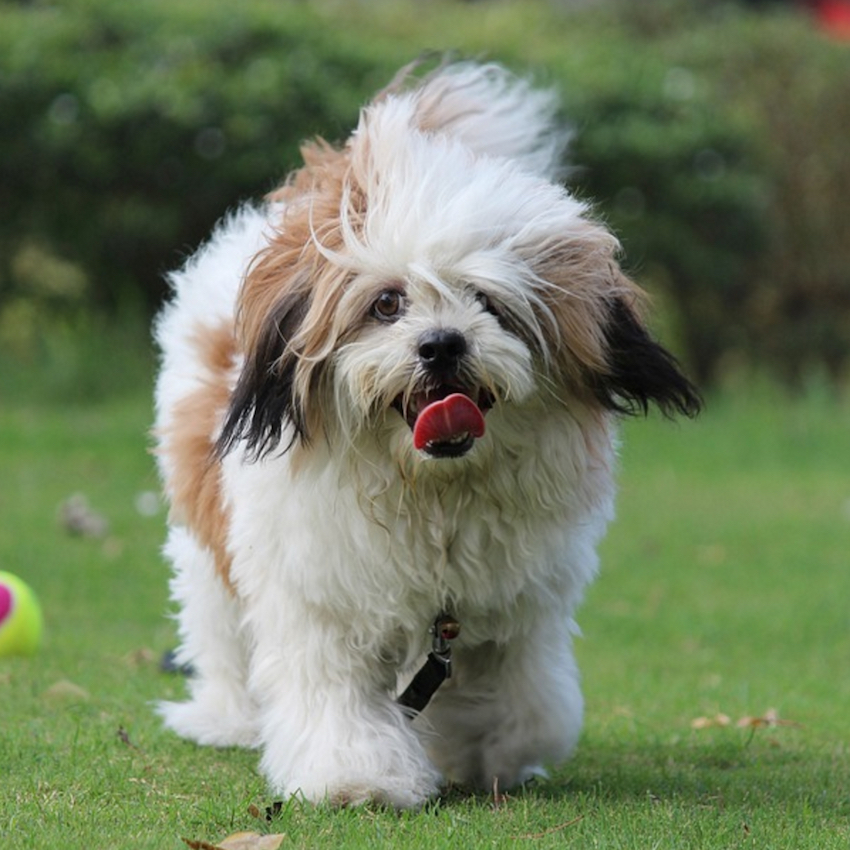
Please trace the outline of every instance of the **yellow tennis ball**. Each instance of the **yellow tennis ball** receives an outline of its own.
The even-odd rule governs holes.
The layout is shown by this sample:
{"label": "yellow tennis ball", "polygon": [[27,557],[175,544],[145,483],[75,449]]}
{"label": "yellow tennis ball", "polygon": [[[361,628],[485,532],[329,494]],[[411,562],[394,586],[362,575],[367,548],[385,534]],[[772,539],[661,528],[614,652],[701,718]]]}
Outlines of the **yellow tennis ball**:
{"label": "yellow tennis ball", "polygon": [[43,623],[41,608],[33,591],[26,583],[11,573],[0,571],[0,657],[15,655],[31,655],[37,650],[41,638]]}

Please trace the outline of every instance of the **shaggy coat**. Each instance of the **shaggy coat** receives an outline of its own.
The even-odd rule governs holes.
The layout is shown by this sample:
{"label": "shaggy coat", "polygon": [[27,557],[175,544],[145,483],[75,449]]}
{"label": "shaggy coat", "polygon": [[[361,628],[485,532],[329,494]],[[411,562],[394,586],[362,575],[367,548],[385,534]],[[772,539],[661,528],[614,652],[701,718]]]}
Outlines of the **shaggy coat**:
{"label": "shaggy coat", "polygon": [[[175,567],[171,591],[179,608],[180,660],[193,665],[189,700],[160,707],[168,727],[201,744],[258,746],[264,772],[275,792],[343,804],[375,800],[402,807],[420,805],[446,780],[486,787],[518,784],[570,756],[580,733],[583,703],[572,648],[575,608],[597,569],[596,547],[613,515],[615,418],[657,405],[667,413],[695,414],[699,398],[669,353],[649,336],[640,314],[641,293],[617,265],[618,241],[556,179],[565,141],[554,123],[556,100],[496,66],[459,63],[419,78],[405,73],[362,110],[357,129],[339,149],[318,141],[303,147],[304,165],[261,205],[246,207],[227,218],[171,282],[174,296],[156,325],[163,363],[155,394],[158,459],[171,510],[167,555]],[[453,675],[414,718],[395,698],[430,648],[429,626],[445,611],[462,624],[453,646]],[[435,438],[413,436],[426,419]]]}

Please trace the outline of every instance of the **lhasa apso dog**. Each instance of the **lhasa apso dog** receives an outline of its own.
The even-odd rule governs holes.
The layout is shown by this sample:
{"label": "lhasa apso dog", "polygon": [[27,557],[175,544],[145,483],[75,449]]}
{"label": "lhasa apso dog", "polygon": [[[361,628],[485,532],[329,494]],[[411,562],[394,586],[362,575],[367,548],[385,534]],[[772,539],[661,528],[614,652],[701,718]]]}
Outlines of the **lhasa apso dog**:
{"label": "lhasa apso dog", "polygon": [[596,547],[613,513],[616,418],[657,405],[667,413],[695,414],[700,398],[671,355],[649,335],[640,315],[641,291],[619,270],[617,240],[556,180],[565,140],[555,123],[556,99],[497,66],[457,62],[427,74],[404,73],[361,112],[357,128],[341,148],[318,141],[303,147],[304,165],[263,203],[232,214],[171,281],[175,295],[156,325],[163,361],[156,391],[158,457],[171,509],[167,554],[174,566],[172,596],[179,606],[180,659],[194,668],[188,701],[161,705],[167,727],[201,744],[258,747],[263,771],[275,792],[339,804],[373,800],[401,807],[421,805],[447,781],[502,789],[525,781],[569,756],[580,733],[583,704],[572,646],[575,607],[597,570]]}

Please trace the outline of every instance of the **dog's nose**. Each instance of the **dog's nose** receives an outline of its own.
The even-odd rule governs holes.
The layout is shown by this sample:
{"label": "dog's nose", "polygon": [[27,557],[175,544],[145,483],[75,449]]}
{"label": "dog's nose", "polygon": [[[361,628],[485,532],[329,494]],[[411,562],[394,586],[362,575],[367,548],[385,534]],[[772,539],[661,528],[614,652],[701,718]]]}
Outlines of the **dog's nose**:
{"label": "dog's nose", "polygon": [[465,337],[458,331],[454,329],[439,328],[427,332],[420,337],[418,352],[422,364],[430,370],[436,372],[450,372],[456,370],[461,359],[467,353],[467,345]]}

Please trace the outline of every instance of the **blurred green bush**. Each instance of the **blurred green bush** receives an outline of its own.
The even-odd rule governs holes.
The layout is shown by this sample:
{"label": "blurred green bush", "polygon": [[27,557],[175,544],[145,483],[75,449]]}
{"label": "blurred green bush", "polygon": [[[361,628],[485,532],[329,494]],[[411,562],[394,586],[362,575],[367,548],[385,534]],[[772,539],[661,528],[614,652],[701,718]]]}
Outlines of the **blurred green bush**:
{"label": "blurred green bush", "polygon": [[620,30],[635,48],[619,79],[613,76],[578,92],[574,112],[583,119],[573,156],[588,168],[578,179],[592,197],[598,198],[625,244],[627,257],[672,308],[681,348],[702,383],[711,383],[730,371],[756,366],[797,387],[814,375],[845,383],[850,374],[850,58],[850,44],[831,42],[807,17],[786,7],[755,15],[734,4],[705,2],[698,4],[664,0],[643,4],[617,3]]}
{"label": "blurred green bush", "polygon": [[23,352],[38,335],[38,325],[92,312],[108,315],[154,309],[163,295],[163,275],[197,244],[226,209],[268,190],[296,163],[299,142],[317,133],[334,140],[346,136],[361,103],[388,80],[397,67],[432,46],[501,60],[559,86],[574,133],[572,185],[593,200],[624,240],[627,266],[667,305],[667,333],[701,381],[712,382],[731,366],[765,366],[791,382],[815,367],[839,379],[850,367],[850,157],[846,156],[850,116],[850,48],[826,41],[804,17],[777,13],[756,14],[719,2],[605,0],[596,4],[509,0],[479,3],[403,0],[243,0],[239,5],[197,0],[61,0],[0,4],[0,346]]}
{"label": "blurred green bush", "polygon": [[0,144],[0,181],[4,196],[0,209],[3,297],[30,296],[29,277],[16,274],[19,253],[36,251],[76,266],[94,304],[111,308],[140,292],[150,306],[162,292],[161,274],[207,234],[210,224],[238,200],[268,191],[296,160],[299,140],[318,132],[342,134],[356,115],[357,106],[371,87],[384,78],[361,44],[332,36],[297,4],[282,15],[267,1],[232,4],[152,0],[137,4],[113,0],[77,0],[71,3],[0,4],[0,109],[4,130]]}

